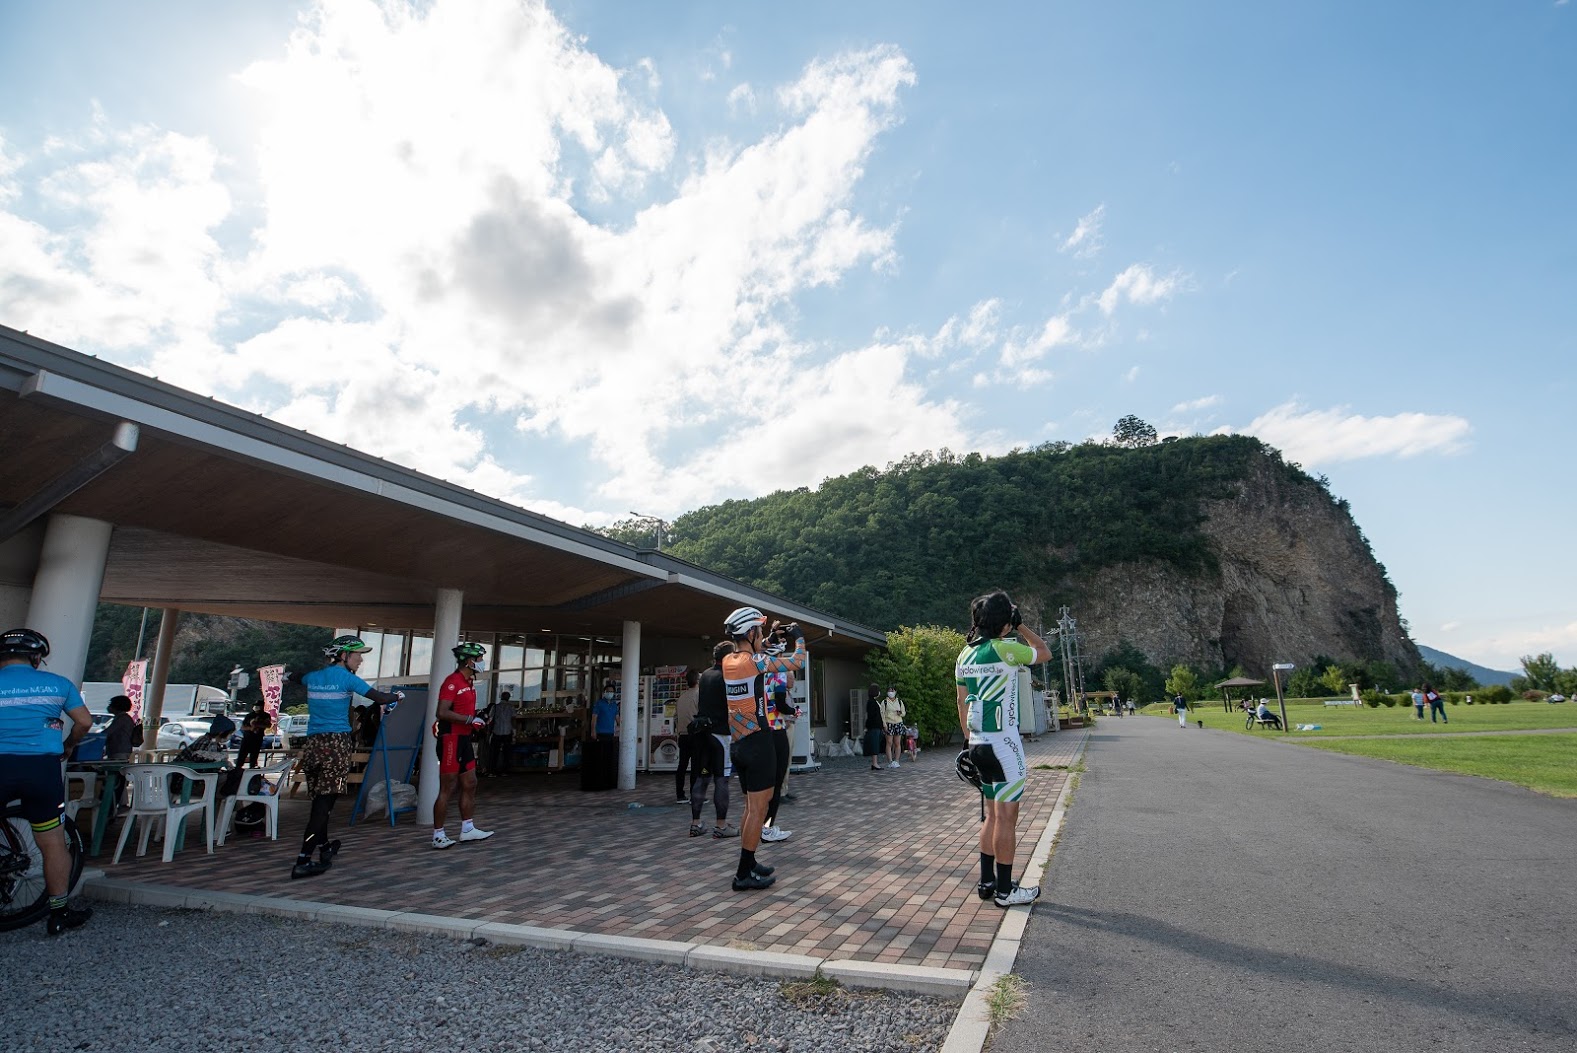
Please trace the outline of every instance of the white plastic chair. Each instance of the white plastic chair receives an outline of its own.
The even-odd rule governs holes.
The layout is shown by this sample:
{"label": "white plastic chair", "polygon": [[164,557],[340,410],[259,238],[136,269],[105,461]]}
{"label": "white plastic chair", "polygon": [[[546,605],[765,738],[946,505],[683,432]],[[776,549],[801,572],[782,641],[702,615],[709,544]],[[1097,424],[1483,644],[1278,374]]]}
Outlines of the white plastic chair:
{"label": "white plastic chair", "polygon": [[68,793],[71,783],[78,782],[84,784],[80,796],[70,797],[65,801],[65,815],[75,823],[80,810],[94,810],[99,804],[96,791],[98,787],[98,773],[71,771],[66,774]]}
{"label": "white plastic chair", "polygon": [[[137,854],[140,858],[146,854],[149,837],[155,823],[162,823],[164,830],[163,862],[172,862],[178,832],[183,821],[194,812],[203,812],[206,820],[205,845],[211,855],[214,849],[214,800],[217,788],[218,773],[199,773],[182,766],[170,764],[138,764],[128,766],[121,771],[131,790],[131,807],[124,823],[113,860],[117,865],[134,826],[141,819],[142,825]],[[179,775],[203,786],[202,798],[183,804],[170,792],[170,776]]]}
{"label": "white plastic chair", "polygon": [[[242,775],[241,786],[236,794],[225,799],[222,805],[217,827],[217,845],[224,846],[236,808],[240,803],[258,803],[265,807],[267,814],[267,832],[270,839],[277,840],[279,800],[288,786],[291,769],[295,763],[295,757],[287,757],[268,768],[244,770]],[[246,791],[255,776],[263,776],[264,783],[255,794]]]}

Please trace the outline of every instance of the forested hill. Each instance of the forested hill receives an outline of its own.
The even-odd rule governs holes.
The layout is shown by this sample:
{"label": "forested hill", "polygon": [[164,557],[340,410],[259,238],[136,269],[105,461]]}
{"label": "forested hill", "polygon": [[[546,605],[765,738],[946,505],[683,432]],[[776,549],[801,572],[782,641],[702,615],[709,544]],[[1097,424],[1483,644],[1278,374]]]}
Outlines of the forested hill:
{"label": "forested hill", "polygon": [[968,599],[991,587],[1004,587],[1050,622],[1067,603],[1099,651],[1128,642],[1157,662],[1187,659],[1208,667],[1325,655],[1389,660],[1409,668],[1419,660],[1396,616],[1395,592],[1346,509],[1323,485],[1256,439],[1239,435],[1174,439],[1146,445],[1054,444],[998,457],[921,453],[881,470],[869,467],[810,488],[706,507],[679,517],[670,534],[674,555],[877,629],[929,623],[966,628]]}

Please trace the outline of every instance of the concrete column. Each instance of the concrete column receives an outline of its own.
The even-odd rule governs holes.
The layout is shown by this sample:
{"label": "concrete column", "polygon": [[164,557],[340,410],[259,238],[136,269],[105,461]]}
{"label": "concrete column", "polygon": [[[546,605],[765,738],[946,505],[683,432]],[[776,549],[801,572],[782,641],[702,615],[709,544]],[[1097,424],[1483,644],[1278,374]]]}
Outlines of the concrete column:
{"label": "concrete column", "polygon": [[623,641],[621,667],[620,748],[618,778],[618,789],[633,790],[636,784],[637,738],[640,733],[639,692],[641,623],[637,621],[624,621],[623,626]]}
{"label": "concrete column", "polygon": [[[444,680],[453,670],[451,650],[459,640],[463,602],[463,590],[439,588],[436,593],[432,650],[424,727],[430,729],[436,720],[440,689]],[[439,777],[436,754],[432,746],[423,739],[418,789],[417,821],[420,825],[430,822],[439,787]]]}
{"label": "concrete column", "polygon": [[144,749],[155,749],[157,729],[162,725],[163,705],[176,634],[182,612],[177,608],[164,608],[161,612],[161,618],[154,656],[145,688],[142,723],[144,728]]}
{"label": "concrete column", "polygon": [[112,532],[111,523],[71,515],[53,514],[49,518],[30,597],[26,625],[47,636],[52,646],[47,668],[79,685],[82,680]]}

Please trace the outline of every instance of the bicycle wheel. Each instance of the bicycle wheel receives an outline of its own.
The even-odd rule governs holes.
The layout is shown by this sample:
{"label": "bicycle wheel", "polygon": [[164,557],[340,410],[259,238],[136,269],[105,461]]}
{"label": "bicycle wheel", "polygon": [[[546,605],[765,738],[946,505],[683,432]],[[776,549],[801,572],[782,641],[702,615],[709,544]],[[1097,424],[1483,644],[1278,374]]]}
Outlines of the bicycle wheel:
{"label": "bicycle wheel", "polygon": [[[48,898],[43,869],[43,858],[27,821],[8,814],[0,824],[0,931],[22,928],[38,921],[48,912]],[[69,819],[63,819],[63,828],[71,861],[68,889],[75,887],[83,867],[83,849],[81,839],[74,823]]]}

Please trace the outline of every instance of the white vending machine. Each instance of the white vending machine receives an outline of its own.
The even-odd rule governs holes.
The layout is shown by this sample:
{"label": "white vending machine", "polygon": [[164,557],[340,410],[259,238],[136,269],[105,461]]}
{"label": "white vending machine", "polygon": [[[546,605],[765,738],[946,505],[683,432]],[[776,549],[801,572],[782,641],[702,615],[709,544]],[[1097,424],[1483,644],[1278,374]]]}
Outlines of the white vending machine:
{"label": "white vending machine", "polygon": [[677,700],[685,688],[685,666],[665,666],[656,668],[655,674],[640,677],[641,718],[638,724],[637,769],[652,771],[677,771],[679,756],[679,736],[683,729],[676,728]]}
{"label": "white vending machine", "polygon": [[795,707],[797,718],[790,735],[790,771],[800,772],[818,769],[821,765],[815,754],[815,740],[811,723],[811,711],[809,695],[810,675],[810,656],[807,650],[804,675],[798,676],[789,692],[790,698]]}

